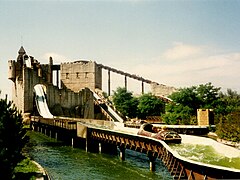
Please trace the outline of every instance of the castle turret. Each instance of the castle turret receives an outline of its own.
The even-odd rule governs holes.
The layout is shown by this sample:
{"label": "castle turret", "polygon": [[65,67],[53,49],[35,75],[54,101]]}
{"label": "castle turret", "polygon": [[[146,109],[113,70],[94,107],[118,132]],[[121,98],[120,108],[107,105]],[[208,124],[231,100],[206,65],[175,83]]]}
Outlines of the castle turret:
{"label": "castle turret", "polygon": [[9,60],[8,63],[8,79],[12,80],[14,82],[16,78],[16,74],[15,61],[13,60]]}
{"label": "castle turret", "polygon": [[23,63],[24,59],[23,61],[23,55],[27,53],[26,52],[23,47],[22,45],[18,52],[17,62],[21,65],[22,68],[24,61]]}

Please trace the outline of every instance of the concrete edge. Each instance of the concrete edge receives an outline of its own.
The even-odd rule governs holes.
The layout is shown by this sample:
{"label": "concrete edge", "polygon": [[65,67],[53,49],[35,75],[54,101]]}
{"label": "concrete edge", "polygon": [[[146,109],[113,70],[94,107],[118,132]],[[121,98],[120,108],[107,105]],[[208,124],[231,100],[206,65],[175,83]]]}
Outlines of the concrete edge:
{"label": "concrete edge", "polygon": [[51,179],[46,171],[40,164],[33,160],[31,161],[38,167],[39,171],[36,172],[37,176],[36,174],[36,180],[51,180]]}

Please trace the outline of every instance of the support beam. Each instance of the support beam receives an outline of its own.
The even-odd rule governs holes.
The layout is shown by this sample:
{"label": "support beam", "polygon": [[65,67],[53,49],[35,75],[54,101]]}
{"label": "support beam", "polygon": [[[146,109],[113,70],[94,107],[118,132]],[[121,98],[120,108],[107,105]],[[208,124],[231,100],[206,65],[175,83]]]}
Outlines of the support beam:
{"label": "support beam", "polygon": [[111,83],[110,78],[110,70],[108,70],[108,95],[110,96],[111,91],[110,84]]}
{"label": "support beam", "polygon": [[127,91],[127,76],[125,74],[125,88]]}
{"label": "support beam", "polygon": [[74,146],[74,138],[72,136],[71,141],[71,145],[73,149]]}
{"label": "support beam", "polygon": [[102,152],[102,145],[103,144],[99,143],[99,154],[103,153]]}
{"label": "support beam", "polygon": [[155,155],[154,157],[152,153],[148,153],[148,155],[150,166],[149,164],[150,168],[150,171],[155,171],[156,169],[156,161],[155,163],[156,158]]}
{"label": "support beam", "polygon": [[125,159],[125,150],[126,148],[121,146],[119,147],[120,151],[120,158],[123,162]]}
{"label": "support beam", "polygon": [[58,133],[56,131],[55,135],[55,139],[58,140]]}
{"label": "support beam", "polygon": [[59,70],[56,70],[56,84],[58,88],[59,86]]}
{"label": "support beam", "polygon": [[144,94],[144,81],[142,81],[142,94]]}

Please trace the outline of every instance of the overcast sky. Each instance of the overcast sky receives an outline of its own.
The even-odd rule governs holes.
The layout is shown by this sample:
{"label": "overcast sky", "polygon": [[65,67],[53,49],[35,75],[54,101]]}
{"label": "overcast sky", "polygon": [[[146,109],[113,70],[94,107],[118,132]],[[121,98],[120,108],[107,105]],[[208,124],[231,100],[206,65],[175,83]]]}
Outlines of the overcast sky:
{"label": "overcast sky", "polygon": [[[11,59],[16,59],[19,48],[23,45],[28,54],[34,57],[42,63],[48,62],[49,55],[53,57],[55,63],[86,59],[134,74],[138,75],[156,82],[179,88],[211,82],[215,87],[222,87],[222,91],[230,88],[240,92],[239,74],[240,62],[240,1],[228,0],[207,0],[165,1],[161,0],[157,1],[150,0],[146,1],[137,0],[87,1],[20,1],[0,1],[0,79],[2,94],[11,93],[12,82],[7,79],[8,68],[7,61]],[[124,86],[123,77],[117,77],[113,74],[114,86]],[[129,81],[129,87],[135,88],[141,84]]]}

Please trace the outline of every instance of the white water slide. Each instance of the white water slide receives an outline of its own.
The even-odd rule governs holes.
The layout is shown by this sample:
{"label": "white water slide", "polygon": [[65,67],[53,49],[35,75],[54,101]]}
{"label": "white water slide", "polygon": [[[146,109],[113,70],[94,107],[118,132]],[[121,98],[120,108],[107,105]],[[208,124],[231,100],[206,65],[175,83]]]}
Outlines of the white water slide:
{"label": "white water slide", "polygon": [[[45,86],[41,84],[38,84],[34,86],[35,98],[36,103],[38,111],[41,116],[45,118],[51,118],[55,117],[50,113],[47,103],[45,90]],[[115,121],[118,122],[122,123],[125,121],[118,115],[119,114],[115,112],[112,107],[111,107],[106,103],[104,101],[99,95],[94,92],[93,93],[95,102],[96,100],[97,102],[102,109],[103,110]]]}
{"label": "white water slide", "polygon": [[93,93],[94,99],[99,105],[102,109],[103,110],[115,121],[118,122],[123,123],[124,121],[120,116],[119,114],[114,111],[114,109],[105,102],[104,101],[99,95],[94,92]]}
{"label": "white water slide", "polygon": [[38,84],[34,86],[35,98],[36,103],[38,111],[41,116],[45,118],[52,118],[54,117],[50,112],[47,104],[46,95],[44,88],[45,86],[41,84]]}

